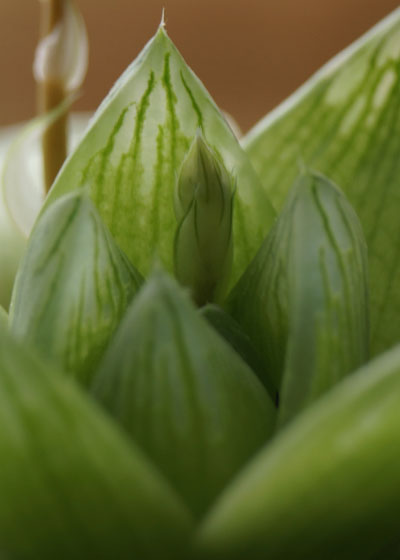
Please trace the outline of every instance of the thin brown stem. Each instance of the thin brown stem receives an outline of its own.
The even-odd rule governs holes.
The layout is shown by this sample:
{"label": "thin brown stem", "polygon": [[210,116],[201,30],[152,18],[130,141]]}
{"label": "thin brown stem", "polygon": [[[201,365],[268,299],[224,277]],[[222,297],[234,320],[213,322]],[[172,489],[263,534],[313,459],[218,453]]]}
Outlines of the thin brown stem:
{"label": "thin brown stem", "polygon": [[[42,142],[44,175],[46,193],[48,192],[53,182],[67,155],[67,113],[63,111],[63,114],[52,124],[48,128],[44,134]],[[38,83],[37,90],[37,101],[39,114],[46,113],[59,106],[66,96],[65,86],[62,80],[52,79],[48,78]],[[41,0],[41,38],[45,37],[53,31],[56,25],[62,21],[65,7],[65,0]]]}

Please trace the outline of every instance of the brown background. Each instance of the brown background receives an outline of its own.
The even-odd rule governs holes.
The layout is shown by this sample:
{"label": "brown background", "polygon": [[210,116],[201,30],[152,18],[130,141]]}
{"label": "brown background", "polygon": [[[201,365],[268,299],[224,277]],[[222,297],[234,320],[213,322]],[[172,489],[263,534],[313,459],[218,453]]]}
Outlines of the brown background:
{"label": "brown background", "polygon": [[[155,31],[160,20],[162,7],[166,9],[167,31],[189,64],[204,83],[219,105],[234,116],[245,130],[298,86],[325,61],[399,5],[397,0],[149,0],[77,0],[87,22],[91,48],[90,68],[84,87],[83,95],[76,105],[80,109],[92,109],[96,107],[124,68],[128,65]],[[31,64],[38,31],[39,0],[0,0],[0,125],[31,117],[34,113],[35,103]]]}

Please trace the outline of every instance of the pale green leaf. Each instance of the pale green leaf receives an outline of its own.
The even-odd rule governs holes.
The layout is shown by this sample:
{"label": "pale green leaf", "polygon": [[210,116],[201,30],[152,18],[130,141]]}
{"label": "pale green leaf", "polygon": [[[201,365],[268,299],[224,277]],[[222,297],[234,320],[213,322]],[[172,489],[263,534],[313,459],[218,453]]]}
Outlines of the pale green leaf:
{"label": "pale green leaf", "polygon": [[86,399],[74,382],[45,365],[10,337],[2,334],[0,338],[0,547],[1,557],[29,560],[52,560],[91,559],[102,560],[136,558],[151,560],[158,558],[180,558],[180,549],[184,548],[191,530],[191,519],[186,509],[155,468],[135,445],[127,440],[94,403]]}
{"label": "pale green leaf", "polygon": [[398,286],[400,279],[399,255],[400,233],[400,8],[326,66],[295,94],[258,124],[244,141],[245,147],[264,184],[267,193],[276,207],[280,208],[297,172],[299,158],[303,159],[306,164],[333,179],[345,192],[361,220],[369,249],[371,288],[371,326],[372,352],[376,353],[390,346],[400,338],[400,293]]}
{"label": "pale green leaf", "polygon": [[341,192],[323,176],[304,170],[296,182],[276,224],[231,295],[226,306],[247,332],[265,361],[266,370],[273,378],[276,386],[280,391],[280,422],[287,420],[367,360],[369,332],[368,326],[367,261],[366,248],[361,226],[353,210]]}
{"label": "pale green leaf", "polygon": [[10,313],[10,329],[17,337],[39,349],[43,355],[52,359],[64,369],[87,384],[127,306],[141,283],[141,277],[116,245],[93,204],[83,191],[65,196],[59,200],[44,213],[30,238],[26,253],[19,268],[12,299]]}
{"label": "pale green leaf", "polygon": [[226,167],[237,179],[233,232],[235,252],[233,278],[237,278],[256,251],[273,221],[274,213],[253,169],[225,120],[202,85],[189,69],[161,26],[155,36],[119,80],[98,110],[87,133],[77,149],[67,161],[50,193],[49,201],[79,186],[89,185],[91,196],[117,242],[142,274],[147,274],[156,254],[171,271],[173,264],[173,243],[177,222],[174,214],[173,201],[176,177],[183,159],[199,127],[210,146],[220,155]]}
{"label": "pale green leaf", "polygon": [[375,559],[388,543],[394,544],[398,538],[398,513],[400,506],[400,449],[397,441],[400,428],[400,346],[369,363],[344,381],[300,416],[276,437],[272,443],[254,459],[227,490],[206,519],[200,532],[199,545],[207,559],[219,559],[286,560],[290,558],[336,560]]}
{"label": "pale green leaf", "polygon": [[165,474],[197,515],[203,513],[229,480],[255,451],[262,446],[271,434],[275,423],[275,411],[272,401],[254,374],[227,344],[207,324],[175,282],[165,274],[158,272],[150,278],[129,309],[110,346],[93,384],[93,393],[125,428]]}

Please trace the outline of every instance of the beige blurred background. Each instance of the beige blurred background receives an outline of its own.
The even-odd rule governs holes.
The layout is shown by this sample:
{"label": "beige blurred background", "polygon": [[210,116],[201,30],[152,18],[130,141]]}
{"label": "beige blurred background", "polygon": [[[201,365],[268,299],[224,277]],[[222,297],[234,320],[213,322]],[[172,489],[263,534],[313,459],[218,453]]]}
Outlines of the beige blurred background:
{"label": "beige blurred background", "polygon": [[[90,66],[81,97],[75,106],[79,109],[94,109],[109,90],[115,80],[155,32],[161,17],[162,7],[165,7],[168,32],[188,63],[204,83],[218,104],[235,117],[244,130],[248,128],[311,75],[319,66],[399,5],[397,0],[149,0],[77,0],[86,19],[91,47]],[[35,91],[31,67],[38,31],[39,0],[0,0],[0,126],[32,117],[35,111]]]}

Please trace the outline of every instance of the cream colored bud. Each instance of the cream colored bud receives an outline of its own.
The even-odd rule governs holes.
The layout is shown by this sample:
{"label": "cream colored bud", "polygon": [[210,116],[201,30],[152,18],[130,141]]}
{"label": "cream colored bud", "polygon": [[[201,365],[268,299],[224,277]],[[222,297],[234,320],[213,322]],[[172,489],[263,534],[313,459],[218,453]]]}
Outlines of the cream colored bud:
{"label": "cream colored bud", "polygon": [[88,40],[85,25],[82,17],[75,4],[72,0],[63,0],[62,11],[62,16],[51,31],[40,42],[36,50],[33,69],[35,79],[38,83],[49,82],[58,82],[63,84],[65,91],[74,91],[80,87],[86,74],[88,62]]}

